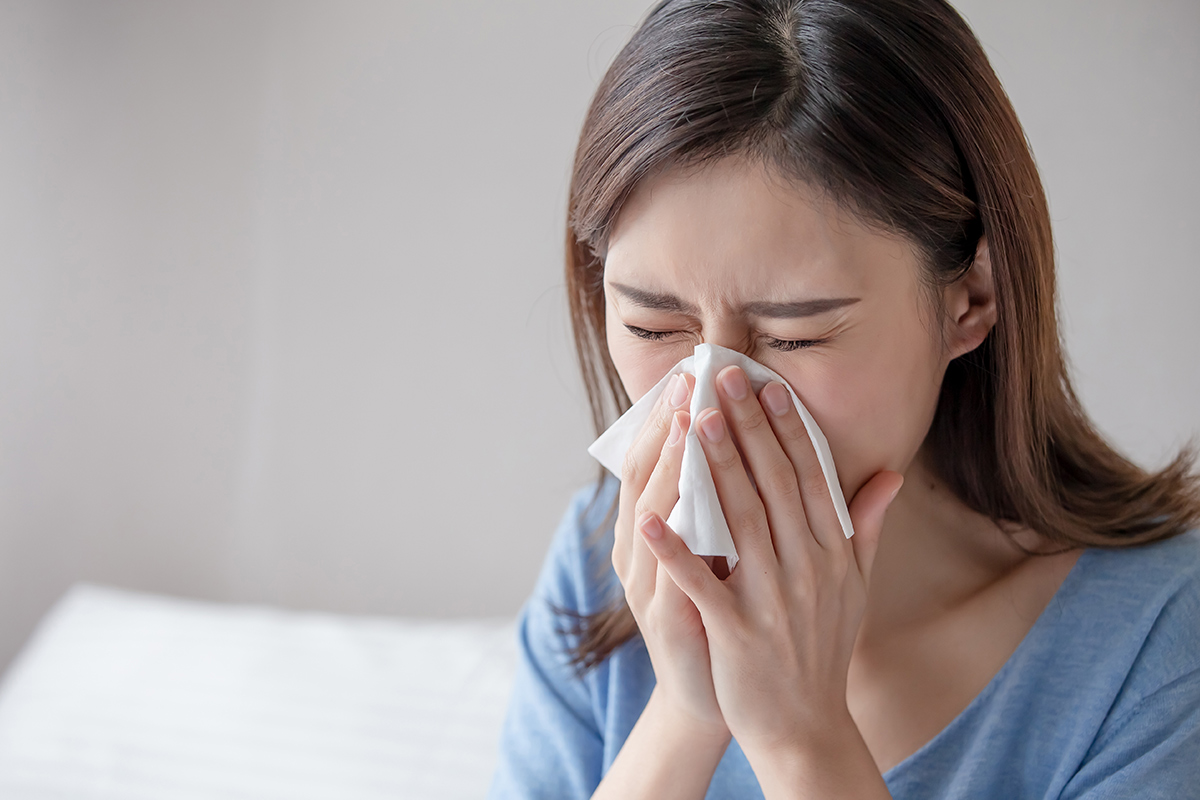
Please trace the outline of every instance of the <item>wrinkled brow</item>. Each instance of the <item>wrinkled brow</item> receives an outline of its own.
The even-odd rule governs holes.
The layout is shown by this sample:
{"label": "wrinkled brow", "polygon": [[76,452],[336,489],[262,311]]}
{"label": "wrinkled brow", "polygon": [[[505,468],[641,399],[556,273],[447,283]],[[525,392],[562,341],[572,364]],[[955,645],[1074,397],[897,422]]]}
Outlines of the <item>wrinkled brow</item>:
{"label": "wrinkled brow", "polygon": [[[824,298],[818,299],[777,302],[758,301],[747,304],[741,309],[742,313],[749,316],[769,318],[799,318],[819,315],[860,301],[860,298]],[[614,282],[610,282],[612,289],[626,299],[638,306],[652,310],[695,315],[699,313],[699,308],[669,293],[657,293]]]}

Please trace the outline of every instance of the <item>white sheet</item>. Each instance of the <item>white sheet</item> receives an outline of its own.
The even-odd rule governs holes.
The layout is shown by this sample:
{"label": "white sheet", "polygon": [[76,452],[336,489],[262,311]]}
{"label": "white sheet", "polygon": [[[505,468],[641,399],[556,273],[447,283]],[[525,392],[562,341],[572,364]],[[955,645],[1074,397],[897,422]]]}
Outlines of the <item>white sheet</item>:
{"label": "white sheet", "polygon": [[356,618],[195,602],[91,586],[75,587],[47,617],[0,687],[0,798],[144,798],[158,800],[223,797],[447,800],[482,797],[490,780],[498,736],[512,678],[515,650],[511,620],[435,622]]}

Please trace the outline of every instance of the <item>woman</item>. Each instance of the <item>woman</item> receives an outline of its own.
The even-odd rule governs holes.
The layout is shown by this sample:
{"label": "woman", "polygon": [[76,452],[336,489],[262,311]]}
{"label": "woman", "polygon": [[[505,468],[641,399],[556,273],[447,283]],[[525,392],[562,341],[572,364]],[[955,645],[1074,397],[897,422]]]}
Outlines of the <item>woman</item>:
{"label": "woman", "polygon": [[571,503],[520,624],[521,659],[491,797],[725,798],[1184,797],[1200,783],[1200,538],[1200,492],[1187,450],[1159,473],[1145,473],[1106,445],[1079,407],[1066,374],[1056,326],[1053,251],[1046,199],[1019,123],[976,38],[942,0],[668,0],[655,8],[616,59],[596,92],[578,146],[569,204],[567,273],[576,340],[598,432],[703,341],[737,349],[787,379],[829,440],[856,534],[844,539],[809,439],[783,386],[771,383],[755,396],[737,366],[718,375],[720,406],[698,415],[701,439],[740,558],[732,572],[692,554],[664,522],[674,503],[692,378],[669,385],[617,478],[605,477]]}

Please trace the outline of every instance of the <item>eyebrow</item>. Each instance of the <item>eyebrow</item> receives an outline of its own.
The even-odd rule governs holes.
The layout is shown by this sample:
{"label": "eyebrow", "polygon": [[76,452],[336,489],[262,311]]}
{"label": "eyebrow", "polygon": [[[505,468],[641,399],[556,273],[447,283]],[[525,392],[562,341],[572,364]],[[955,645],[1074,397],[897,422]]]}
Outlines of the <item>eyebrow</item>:
{"label": "eyebrow", "polygon": [[[742,312],[751,316],[777,319],[809,317],[819,315],[860,301],[860,298],[826,298],[809,300],[777,302],[758,301],[750,303],[743,307]],[[613,289],[634,304],[652,310],[695,315],[699,313],[698,308],[669,293],[656,293],[614,282],[610,282]]]}

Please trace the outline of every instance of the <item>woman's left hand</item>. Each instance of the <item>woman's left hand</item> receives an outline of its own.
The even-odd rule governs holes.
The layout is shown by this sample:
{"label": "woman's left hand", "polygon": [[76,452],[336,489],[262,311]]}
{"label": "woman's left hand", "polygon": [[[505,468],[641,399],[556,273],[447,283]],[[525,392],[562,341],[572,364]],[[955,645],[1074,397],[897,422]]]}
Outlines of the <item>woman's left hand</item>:
{"label": "woman's left hand", "polygon": [[[660,532],[656,539],[640,525],[649,547],[669,575],[698,608],[708,637],[715,693],[727,726],[752,761],[781,752],[819,751],[832,734],[853,725],[846,705],[847,670],[865,606],[870,573],[886,509],[904,481],[899,472],[880,471],[860,489],[849,506],[855,536],[845,539],[813,445],[785,386],[769,383],[756,399],[742,370],[729,366],[717,377],[723,410],[710,409],[700,413],[700,436],[739,558],[736,569],[723,581],[663,523],[648,528]],[[751,484],[742,461],[743,454],[758,490]]]}

